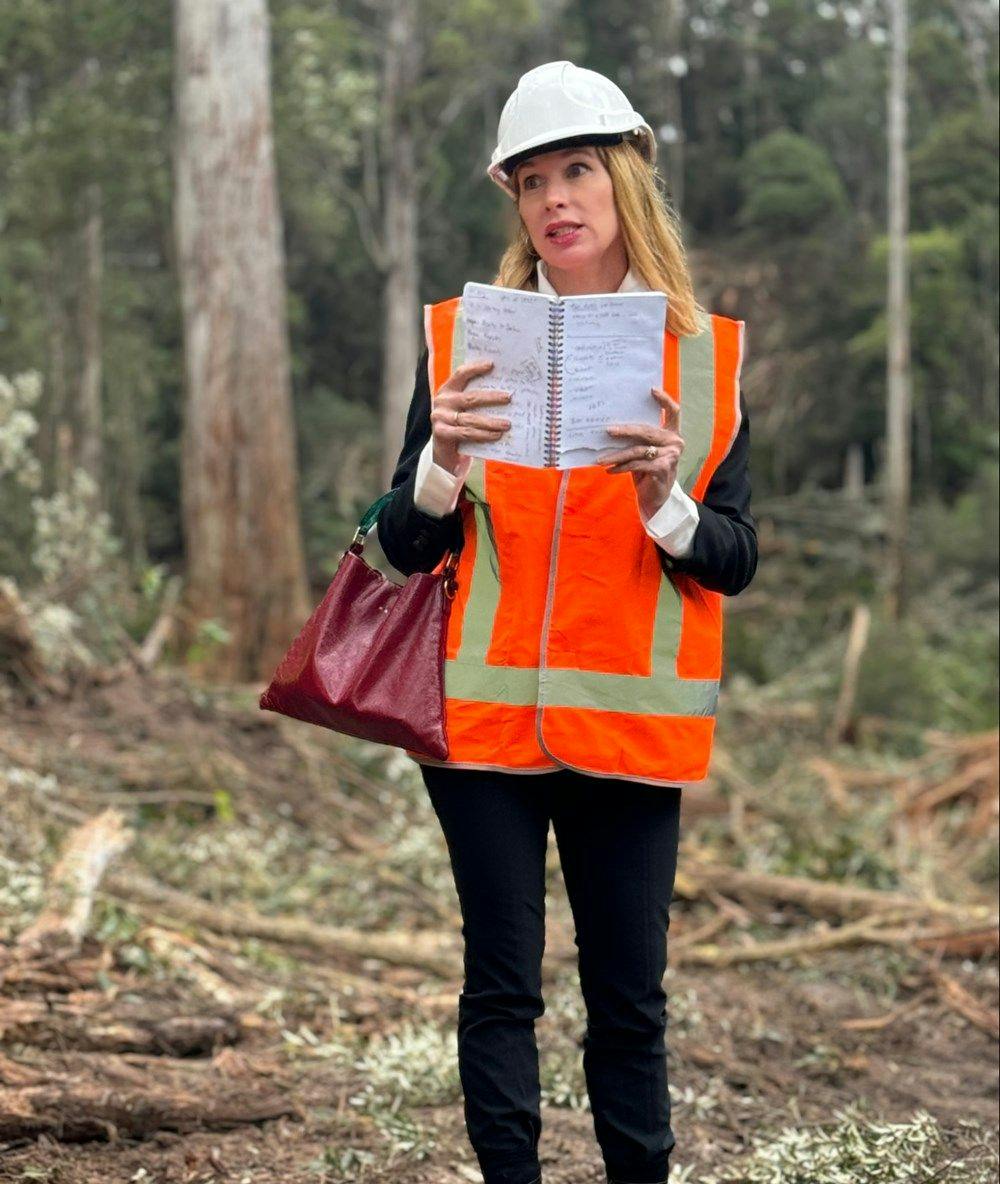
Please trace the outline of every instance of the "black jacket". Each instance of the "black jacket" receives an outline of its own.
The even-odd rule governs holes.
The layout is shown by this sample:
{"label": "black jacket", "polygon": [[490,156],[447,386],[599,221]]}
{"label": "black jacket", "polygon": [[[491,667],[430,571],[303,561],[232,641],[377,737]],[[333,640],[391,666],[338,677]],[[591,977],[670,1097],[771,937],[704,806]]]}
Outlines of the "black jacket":
{"label": "black jacket", "polygon": [[[688,574],[708,589],[733,596],[749,585],[757,566],[756,524],[750,512],[749,447],[749,421],[745,398],[740,390],[741,424],[730,450],[713,475],[699,504],[699,521],[690,555],[680,560],[658,548],[664,570]],[[404,441],[391,484],[398,491],[379,516],[378,533],[382,548],[390,563],[404,575],[434,569],[449,547],[458,548],[462,541],[461,517],[458,509],[442,518],[423,512],[414,505],[414,487],[418,458],[431,434],[430,416],[431,398],[427,373],[428,352],[425,346],[417,367],[414,392],[408,412]]]}

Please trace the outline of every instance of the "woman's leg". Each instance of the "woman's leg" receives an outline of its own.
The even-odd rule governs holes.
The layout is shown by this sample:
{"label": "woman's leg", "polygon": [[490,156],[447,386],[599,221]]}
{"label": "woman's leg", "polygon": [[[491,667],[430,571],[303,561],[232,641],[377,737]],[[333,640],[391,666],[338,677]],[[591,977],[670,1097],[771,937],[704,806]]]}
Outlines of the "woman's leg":
{"label": "woman's leg", "polygon": [[564,877],[575,923],[581,982],[588,1018],[583,1044],[583,1062],[596,1132],[611,1184],[657,1184],[667,1179],[669,1155],[674,1145],[666,1061],[666,996],[661,983],[666,969],[666,940],[679,837],[680,787],[654,787],[623,779],[599,778],[561,771],[553,802],[553,819]]}
{"label": "woman's leg", "polygon": [[467,1131],[487,1184],[533,1184],[540,1179],[538,1144],[541,1132],[540,1091],[534,1021],[545,1012],[541,991],[541,967],[545,936],[545,857],[549,824],[547,784],[554,774],[522,775],[422,765],[423,778],[446,839],[463,918],[465,980],[458,1006],[458,1053]]}

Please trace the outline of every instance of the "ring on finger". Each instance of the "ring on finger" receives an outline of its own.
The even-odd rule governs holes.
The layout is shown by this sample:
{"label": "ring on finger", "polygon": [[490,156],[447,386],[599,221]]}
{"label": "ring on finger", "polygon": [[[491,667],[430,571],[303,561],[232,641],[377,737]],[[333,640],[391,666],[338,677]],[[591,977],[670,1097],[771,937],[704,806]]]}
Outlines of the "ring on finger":
{"label": "ring on finger", "polygon": [[459,419],[462,413],[461,410],[456,410],[454,414],[453,425],[455,426],[459,426]]}
{"label": "ring on finger", "polygon": [[649,444],[644,451],[644,458],[647,460],[654,460],[658,455],[658,450],[655,445]]}

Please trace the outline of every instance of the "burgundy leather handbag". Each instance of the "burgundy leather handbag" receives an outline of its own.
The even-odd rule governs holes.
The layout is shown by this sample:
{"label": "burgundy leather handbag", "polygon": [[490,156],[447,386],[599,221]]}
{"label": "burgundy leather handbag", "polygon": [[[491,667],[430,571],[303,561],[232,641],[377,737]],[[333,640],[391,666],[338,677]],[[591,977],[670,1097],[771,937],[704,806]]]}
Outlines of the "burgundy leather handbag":
{"label": "burgundy leather handbag", "polygon": [[394,493],[390,490],[369,507],[322,600],[291,645],[259,701],[260,707],[353,736],[400,747],[444,761],[448,755],[445,713],[444,662],[448,617],[457,586],[456,575],[458,552],[450,552],[440,573],[413,573],[401,587],[365,562],[362,556],[365,537]]}

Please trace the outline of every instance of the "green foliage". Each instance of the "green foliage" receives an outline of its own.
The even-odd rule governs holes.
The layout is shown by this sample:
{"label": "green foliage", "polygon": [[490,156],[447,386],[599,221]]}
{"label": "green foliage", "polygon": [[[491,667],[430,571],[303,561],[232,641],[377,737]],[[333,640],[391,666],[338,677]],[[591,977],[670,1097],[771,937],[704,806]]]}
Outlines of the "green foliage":
{"label": "green foliage", "polygon": [[[993,309],[986,303],[970,257],[966,228],[938,226],[909,236],[911,315],[916,442],[918,463],[914,466],[913,485],[924,496],[932,489],[951,491],[966,488],[982,465],[996,459],[998,443],[995,395],[986,385],[992,347],[986,334]],[[888,246],[884,235],[871,241],[866,287],[856,294],[857,303],[867,308],[870,319],[865,329],[850,340],[847,351],[860,372],[880,387],[884,373],[887,330],[882,294],[885,290]],[[968,414],[974,406],[979,414]]]}
{"label": "green foliage", "polygon": [[981,208],[995,206],[1000,174],[998,159],[998,131],[996,119],[977,106],[940,117],[910,154],[911,183],[913,198],[913,226],[959,225]]}
{"label": "green foliage", "polygon": [[744,200],[740,216],[741,224],[764,237],[778,234],[781,238],[821,232],[824,223],[845,215],[847,208],[847,199],[841,180],[830,158],[821,146],[803,136],[787,131],[776,131],[756,143],[744,157]]}
{"label": "green foliage", "polygon": [[924,726],[959,731],[984,729],[998,724],[997,703],[998,634],[995,612],[962,613],[957,603],[950,606],[961,614],[958,619],[922,621],[913,617],[897,622],[882,620],[873,621],[872,635],[861,664],[857,707],[862,714],[882,715]]}

